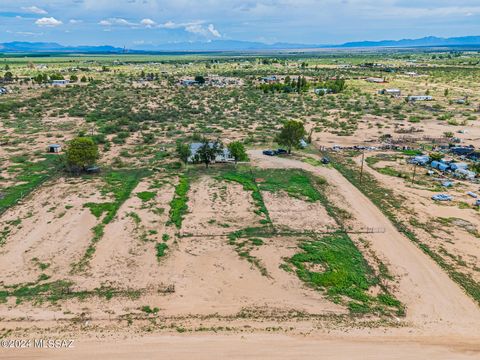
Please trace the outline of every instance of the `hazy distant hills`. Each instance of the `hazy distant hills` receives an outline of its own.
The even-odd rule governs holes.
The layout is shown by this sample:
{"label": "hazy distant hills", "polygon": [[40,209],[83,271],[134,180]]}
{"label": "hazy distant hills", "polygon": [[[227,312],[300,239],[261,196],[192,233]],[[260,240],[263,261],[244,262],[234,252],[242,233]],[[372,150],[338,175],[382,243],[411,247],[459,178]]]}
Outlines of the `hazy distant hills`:
{"label": "hazy distant hills", "polygon": [[[286,43],[267,44],[259,42],[255,42],[231,40],[218,40],[206,42],[189,42],[169,43],[156,46],[144,46],[133,49],[129,49],[128,52],[140,53],[145,52],[173,52],[177,51],[181,52],[196,51],[249,51],[301,49],[317,49],[334,48],[338,49],[347,48],[375,48],[390,47],[394,48],[411,47],[479,46],[480,46],[480,36],[472,36],[444,38],[430,36],[418,39],[349,42],[338,45],[331,45],[325,44],[321,45]],[[122,48],[107,45],[99,46],[65,46],[57,43],[45,42],[8,42],[6,43],[0,43],[0,52],[7,53],[35,53],[54,52],[77,53],[121,53],[126,51]]]}
{"label": "hazy distant hills", "polygon": [[451,46],[474,45],[480,45],[480,36],[469,36],[461,37],[443,38],[431,36],[418,39],[387,40],[379,41],[372,41],[350,42],[337,46],[340,47],[347,48],[356,47],[420,47]]}
{"label": "hazy distant hills", "polygon": [[105,53],[112,52],[116,53],[124,51],[122,49],[107,45],[103,46],[64,46],[57,43],[43,42],[10,42],[6,43],[0,43],[0,52],[30,52],[67,52],[90,53]]}

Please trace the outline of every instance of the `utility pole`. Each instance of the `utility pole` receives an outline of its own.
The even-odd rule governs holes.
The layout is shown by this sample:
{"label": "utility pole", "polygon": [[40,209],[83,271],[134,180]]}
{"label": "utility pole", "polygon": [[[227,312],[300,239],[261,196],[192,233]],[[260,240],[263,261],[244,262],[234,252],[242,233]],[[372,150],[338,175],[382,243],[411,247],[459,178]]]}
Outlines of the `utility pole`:
{"label": "utility pole", "polygon": [[365,149],[362,149],[362,154],[361,167],[360,180],[360,184],[362,184],[363,176],[364,160],[365,153]]}
{"label": "utility pole", "polygon": [[414,183],[415,176],[416,174],[416,169],[417,165],[415,162],[414,166],[412,178],[412,186]]}

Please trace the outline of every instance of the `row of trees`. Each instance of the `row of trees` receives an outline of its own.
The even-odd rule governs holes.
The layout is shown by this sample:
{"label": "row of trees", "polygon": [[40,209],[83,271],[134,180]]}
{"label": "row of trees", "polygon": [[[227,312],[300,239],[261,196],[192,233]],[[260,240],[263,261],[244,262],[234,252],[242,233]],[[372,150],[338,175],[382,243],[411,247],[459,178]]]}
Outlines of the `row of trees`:
{"label": "row of trees", "polygon": [[277,82],[265,84],[261,84],[260,87],[265,93],[272,92],[281,92],[290,93],[295,92],[299,93],[307,91],[309,87],[309,83],[305,77],[300,76],[297,78],[291,78],[290,76],[286,76],[283,83]]}
{"label": "row of trees", "polygon": [[[66,155],[65,159],[68,170],[75,173],[79,173],[89,166],[94,165],[99,156],[98,146],[92,138],[88,137],[77,137],[70,141],[66,150]],[[190,159],[194,155],[193,162],[197,162],[204,163],[207,169],[211,163],[215,161],[216,157],[224,152],[225,147],[220,140],[211,141],[205,137],[200,140],[200,145],[194,154],[192,154],[190,145],[181,141],[177,142],[176,149],[177,155],[186,167]],[[276,139],[278,144],[286,147],[290,155],[292,148],[298,147],[301,140],[307,135],[302,121],[291,120],[285,122]],[[236,164],[240,161],[248,160],[245,147],[243,143],[239,141],[233,141],[227,145],[227,148],[233,158]]]}
{"label": "row of trees", "polygon": [[[176,151],[179,158],[186,166],[193,155],[193,162],[202,163],[208,168],[211,163],[214,162],[217,156],[223,153],[225,147],[220,140],[211,141],[206,138],[202,138],[200,142],[201,144],[194,154],[192,154],[190,144],[180,141],[177,142]],[[292,149],[299,147],[302,139],[304,139],[307,134],[303,122],[295,120],[288,120],[283,126],[276,138],[276,142],[281,146],[286,147],[288,153],[291,154]],[[236,165],[238,161],[243,161],[247,159],[246,149],[243,143],[239,141],[233,141],[227,145],[227,148],[233,158]]]}

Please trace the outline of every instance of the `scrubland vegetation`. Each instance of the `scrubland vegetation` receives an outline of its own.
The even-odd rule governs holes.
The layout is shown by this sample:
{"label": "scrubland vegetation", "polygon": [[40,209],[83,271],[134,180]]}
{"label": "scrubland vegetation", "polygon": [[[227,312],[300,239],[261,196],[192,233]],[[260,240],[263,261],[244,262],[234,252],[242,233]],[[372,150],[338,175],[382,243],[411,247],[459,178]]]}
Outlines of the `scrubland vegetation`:
{"label": "scrubland vegetation", "polygon": [[[5,57],[0,74],[11,92],[0,96],[0,304],[2,319],[14,308],[33,307],[50,319],[60,308],[66,321],[87,316],[109,317],[126,326],[146,318],[160,330],[204,328],[194,322],[215,319],[224,328],[241,329],[235,320],[290,321],[322,320],[370,327],[400,325],[429,316],[409,318],[410,290],[422,299],[422,289],[405,287],[407,272],[375,244],[383,234],[363,231],[376,225],[360,220],[348,197],[364,200],[354,190],[359,190],[403,236],[429,257],[476,303],[480,302],[479,285],[478,209],[464,199],[430,214],[429,195],[444,190],[423,171],[414,176],[408,158],[423,151],[432,153],[435,143],[424,138],[450,141],[457,136],[465,143],[476,137],[479,117],[480,55],[475,51],[422,51],[415,52],[351,53],[242,54],[237,56],[218,54],[178,56],[156,55]],[[216,146],[209,159],[192,163],[190,143],[201,143],[206,153],[212,143]],[[360,171],[361,151],[330,151],[336,143],[343,147],[377,145],[375,153],[368,154]],[[404,150],[379,148],[388,141],[403,141],[405,136],[412,138]],[[229,148],[236,161],[218,164],[214,157]],[[238,80],[219,87],[207,80],[213,75]],[[433,95],[430,102],[406,102],[405,95]],[[382,88],[401,88],[402,98],[377,94]],[[285,148],[284,154],[269,158],[258,150]],[[50,79],[71,79],[69,86],[50,87]],[[205,79],[200,85],[182,86],[182,78]],[[468,246],[466,251],[455,241],[455,231],[460,231]],[[330,184],[335,177],[348,180],[349,189]],[[364,81],[368,77],[386,78],[387,83],[377,84]],[[60,153],[46,153],[49,144],[60,144]],[[461,182],[454,188],[465,193],[469,185]],[[275,75],[278,80],[270,82],[263,78]],[[473,135],[457,132],[466,127]],[[110,300],[121,297],[122,306]],[[299,139],[309,144],[300,148]],[[330,90],[314,93],[317,88]]]}

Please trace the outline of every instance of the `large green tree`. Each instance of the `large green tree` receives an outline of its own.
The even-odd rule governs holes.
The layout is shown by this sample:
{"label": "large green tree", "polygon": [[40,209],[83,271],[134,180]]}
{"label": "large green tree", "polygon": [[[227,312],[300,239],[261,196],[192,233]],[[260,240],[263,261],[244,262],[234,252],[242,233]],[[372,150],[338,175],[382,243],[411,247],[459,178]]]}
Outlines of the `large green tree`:
{"label": "large green tree", "polygon": [[201,145],[197,151],[196,155],[200,161],[206,165],[206,168],[208,168],[209,164],[215,160],[216,156],[223,152],[223,144],[218,140],[211,142],[205,138],[201,140]]}
{"label": "large green tree", "polygon": [[247,156],[244,144],[242,142],[238,141],[234,141],[227,145],[228,149],[235,160],[236,165],[238,161],[242,161],[247,160]]}
{"label": "large green tree", "polygon": [[291,154],[292,148],[299,146],[300,140],[302,140],[306,134],[303,122],[295,120],[290,120],[285,122],[279,134],[277,135],[276,140],[279,145],[286,147],[289,154]]}
{"label": "large green tree", "polygon": [[98,147],[96,143],[91,138],[85,137],[77,137],[69,142],[66,151],[66,158],[67,164],[72,171],[78,172],[86,168],[87,166],[95,164],[95,163],[99,156]]}
{"label": "large green tree", "polygon": [[191,155],[191,150],[189,145],[185,143],[179,142],[177,142],[176,149],[177,154],[180,159],[185,165],[186,168],[188,161],[188,160]]}

